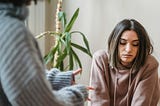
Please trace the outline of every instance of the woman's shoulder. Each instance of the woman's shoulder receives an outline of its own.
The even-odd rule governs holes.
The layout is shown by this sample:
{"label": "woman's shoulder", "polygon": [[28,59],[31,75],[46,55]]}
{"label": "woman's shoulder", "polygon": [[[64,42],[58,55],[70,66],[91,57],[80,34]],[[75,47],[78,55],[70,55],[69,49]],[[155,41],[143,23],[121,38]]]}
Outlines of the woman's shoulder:
{"label": "woman's shoulder", "polygon": [[148,69],[146,70],[151,70],[149,71],[144,71],[147,72],[153,72],[157,71],[159,64],[156,58],[152,55],[148,55],[146,59],[146,61],[142,68],[140,69],[144,70]]}
{"label": "woman's shoulder", "polygon": [[146,63],[147,65],[158,66],[159,64],[158,60],[152,55],[148,55],[146,61]]}
{"label": "woman's shoulder", "polygon": [[100,49],[102,50],[97,50],[95,53],[94,51],[93,58],[100,59],[104,59],[102,60],[106,59],[105,60],[107,59],[108,61],[108,54],[106,50]]}
{"label": "woman's shoulder", "polygon": [[95,51],[93,55],[100,56],[104,55],[108,55],[107,51],[103,49],[99,49],[101,50],[97,50],[96,53]]}

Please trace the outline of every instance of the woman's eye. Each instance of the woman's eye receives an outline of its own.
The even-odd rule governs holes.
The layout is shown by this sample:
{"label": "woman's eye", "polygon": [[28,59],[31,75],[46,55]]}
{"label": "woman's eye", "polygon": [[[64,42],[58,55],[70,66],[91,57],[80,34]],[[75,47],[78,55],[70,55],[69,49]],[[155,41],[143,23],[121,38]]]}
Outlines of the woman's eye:
{"label": "woman's eye", "polygon": [[139,42],[135,42],[131,45],[135,46],[139,46]]}
{"label": "woman's eye", "polygon": [[127,44],[126,43],[126,41],[122,40],[120,40],[120,44],[123,45]]}

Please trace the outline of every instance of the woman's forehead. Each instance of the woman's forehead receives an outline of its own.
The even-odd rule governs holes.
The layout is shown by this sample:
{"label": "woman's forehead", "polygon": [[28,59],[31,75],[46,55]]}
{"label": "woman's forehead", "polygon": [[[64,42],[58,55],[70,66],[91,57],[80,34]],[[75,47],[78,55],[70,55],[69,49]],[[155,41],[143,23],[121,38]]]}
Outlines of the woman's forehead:
{"label": "woman's forehead", "polygon": [[138,36],[136,32],[132,30],[126,30],[128,31],[124,31],[121,36],[120,38],[122,39],[129,40],[138,40]]}

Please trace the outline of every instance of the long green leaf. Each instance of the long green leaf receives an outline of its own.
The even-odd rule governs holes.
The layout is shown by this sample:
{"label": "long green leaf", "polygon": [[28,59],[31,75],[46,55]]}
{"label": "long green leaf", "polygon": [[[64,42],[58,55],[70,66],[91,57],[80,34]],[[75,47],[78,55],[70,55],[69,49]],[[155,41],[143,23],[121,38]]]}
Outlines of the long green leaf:
{"label": "long green leaf", "polygon": [[77,62],[80,68],[82,68],[82,65],[80,60],[78,56],[75,51],[71,48],[71,50],[73,54],[73,56]]}
{"label": "long green leaf", "polygon": [[78,16],[79,12],[79,8],[78,8],[73,15],[71,19],[65,28],[65,32],[69,32],[71,29],[74,23]]}
{"label": "long green leaf", "polygon": [[71,43],[71,45],[80,50],[92,57],[91,53],[85,48],[81,46],[74,43]]}
{"label": "long green leaf", "polygon": [[48,54],[44,56],[44,60],[47,65],[51,60],[54,60],[54,57],[57,50],[58,46],[55,46]]}
{"label": "long green leaf", "polygon": [[58,18],[62,23],[63,30],[65,28],[66,24],[66,17],[65,13],[61,11],[61,12],[58,13]]}
{"label": "long green leaf", "polygon": [[48,54],[44,56],[45,65],[46,64],[48,64],[54,57],[50,51]]}
{"label": "long green leaf", "polygon": [[73,70],[74,62],[73,61],[73,57],[71,53],[69,55],[69,70]]}
{"label": "long green leaf", "polygon": [[60,40],[61,44],[65,46],[66,48],[67,45],[65,40],[61,37],[60,36]]}
{"label": "long green leaf", "polygon": [[[86,37],[82,32],[78,31],[75,31],[71,32],[71,36],[72,35],[75,33],[80,33],[78,34],[82,35],[83,39],[84,42],[86,47],[87,47],[88,52],[91,54],[91,51],[90,50],[88,41]],[[91,56],[92,58],[92,55]]]}
{"label": "long green leaf", "polygon": [[64,70],[64,59],[66,58],[67,54],[62,54],[62,55],[58,57],[56,63],[55,67],[60,69],[63,70]]}
{"label": "long green leaf", "polygon": [[50,36],[54,35],[58,35],[58,33],[51,31],[48,31],[44,32],[40,34],[35,36],[36,39],[39,39],[48,35]]}
{"label": "long green leaf", "polygon": [[66,31],[65,41],[66,39],[66,46],[67,54],[71,53],[70,52],[71,44],[71,37],[70,33],[67,33]]}
{"label": "long green leaf", "polygon": [[49,4],[51,1],[52,0],[48,0]]}
{"label": "long green leaf", "polygon": [[67,55],[67,52],[65,51],[64,50],[63,54],[59,55],[57,59],[58,64],[59,63],[64,60]]}
{"label": "long green leaf", "polygon": [[59,66],[59,68],[63,73],[64,69],[64,62],[62,60]]}

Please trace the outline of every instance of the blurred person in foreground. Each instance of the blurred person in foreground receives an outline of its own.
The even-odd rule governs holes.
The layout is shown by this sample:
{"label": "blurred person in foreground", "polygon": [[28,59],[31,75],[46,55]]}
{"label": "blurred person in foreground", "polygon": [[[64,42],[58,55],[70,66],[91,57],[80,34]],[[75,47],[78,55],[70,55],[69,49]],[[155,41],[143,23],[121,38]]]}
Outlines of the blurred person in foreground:
{"label": "blurred person in foreground", "polygon": [[[24,24],[24,21],[27,17],[29,13],[27,6],[31,4],[31,0],[0,0],[0,106],[83,106],[85,101],[86,101],[88,96],[88,92],[85,85],[71,85],[74,81],[74,75],[78,74],[82,70],[71,71],[65,72],[61,72],[57,69],[54,68],[47,72],[47,74],[45,72],[46,69],[37,43],[35,39],[31,33]],[[35,4],[38,1],[34,0]],[[47,79],[46,76],[47,75]]]}

